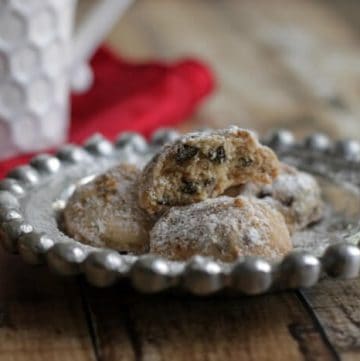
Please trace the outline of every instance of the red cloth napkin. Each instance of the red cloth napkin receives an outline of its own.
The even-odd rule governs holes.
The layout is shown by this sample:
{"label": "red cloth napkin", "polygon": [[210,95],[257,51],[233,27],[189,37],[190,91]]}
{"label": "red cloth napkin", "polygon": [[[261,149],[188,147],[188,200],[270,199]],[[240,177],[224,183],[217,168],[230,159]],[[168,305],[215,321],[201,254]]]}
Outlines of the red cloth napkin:
{"label": "red cloth napkin", "polygon": [[[167,64],[160,62],[151,62],[139,64],[123,60],[106,48],[100,48],[93,58],[91,63],[94,73],[94,84],[90,91],[81,95],[72,96],[72,109],[69,142],[79,143],[83,141],[95,132],[99,132],[111,139],[117,136],[121,131],[130,130],[140,132],[147,136],[158,127],[174,125],[191,114],[202,99],[213,90],[213,78],[211,72],[204,64],[192,59],[183,60],[174,64]],[[26,162],[34,155],[26,154],[0,162],[0,179],[13,167]]]}

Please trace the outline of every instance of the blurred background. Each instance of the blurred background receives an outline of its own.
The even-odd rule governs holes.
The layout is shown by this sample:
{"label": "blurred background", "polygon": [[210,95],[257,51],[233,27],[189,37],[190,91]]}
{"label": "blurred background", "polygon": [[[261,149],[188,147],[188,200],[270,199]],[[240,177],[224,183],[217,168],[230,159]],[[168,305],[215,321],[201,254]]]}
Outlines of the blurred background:
{"label": "blurred background", "polygon": [[[315,131],[323,131],[334,137],[345,137],[360,138],[360,1],[354,0],[270,0],[137,0],[108,36],[108,43],[123,56],[141,60],[154,58],[173,59],[187,55],[194,56],[207,62],[215,74],[217,85],[213,94],[193,116],[181,126],[185,129],[204,125],[217,127],[235,123],[265,132],[272,127],[288,127],[300,135]],[[88,6],[91,1],[82,0],[82,7]]]}
{"label": "blurred background", "polygon": [[[231,124],[254,129],[263,135],[273,128],[290,128],[298,137],[314,132],[323,132],[334,138],[360,138],[360,1],[354,0],[141,0],[51,0],[37,1],[0,0],[0,159],[20,154],[46,150],[52,151],[64,142],[81,143],[95,132],[99,132],[112,139],[120,132],[127,130],[138,131],[147,136],[160,126],[175,126],[184,131],[205,127],[224,127]],[[71,32],[74,15],[77,28],[89,18],[89,11],[100,4],[107,4],[108,10],[93,12],[91,26],[86,27],[79,39]],[[29,158],[22,158],[4,165],[0,162],[0,176]],[[71,114],[68,116],[70,91],[77,88],[86,92],[71,98]],[[95,55],[90,64],[88,68],[88,57]]]}

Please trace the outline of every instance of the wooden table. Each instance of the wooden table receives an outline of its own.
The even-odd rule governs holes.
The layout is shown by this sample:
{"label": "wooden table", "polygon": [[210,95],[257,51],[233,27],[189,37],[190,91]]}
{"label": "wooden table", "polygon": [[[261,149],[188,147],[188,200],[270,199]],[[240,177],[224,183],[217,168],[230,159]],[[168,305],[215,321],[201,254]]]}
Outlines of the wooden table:
{"label": "wooden table", "polygon": [[[360,360],[360,280],[344,281],[327,280],[309,290],[282,293],[249,298],[243,297],[226,298],[221,296],[206,298],[137,295],[126,284],[103,290],[91,288],[80,278],[63,279],[49,273],[46,267],[31,268],[23,264],[17,256],[9,256],[0,251],[0,360],[209,360]],[[109,42],[125,56],[136,59],[162,58],[173,59],[187,55],[196,55],[209,62],[217,74],[218,90],[199,112],[180,127],[185,130],[203,125],[221,126],[234,122],[263,132],[275,126],[288,127],[300,135],[313,131],[325,131],[335,137],[360,137],[360,1],[333,1],[246,0],[219,1],[211,0],[139,0],[109,37]]]}

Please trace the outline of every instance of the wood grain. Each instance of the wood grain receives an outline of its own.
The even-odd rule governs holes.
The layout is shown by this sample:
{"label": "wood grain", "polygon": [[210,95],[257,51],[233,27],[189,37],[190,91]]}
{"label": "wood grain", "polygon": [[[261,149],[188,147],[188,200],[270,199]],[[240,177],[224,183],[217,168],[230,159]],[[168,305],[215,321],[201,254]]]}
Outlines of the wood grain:
{"label": "wood grain", "polygon": [[[139,59],[158,58],[175,59],[189,55],[199,57],[210,64],[217,76],[218,87],[214,95],[186,125],[184,129],[205,125],[221,127],[227,124],[235,123],[264,132],[275,126],[292,128],[299,136],[315,130],[326,132],[335,137],[360,137],[357,119],[360,114],[359,98],[360,88],[360,53],[358,28],[351,26],[343,15],[339,16],[336,6],[332,7],[330,1],[317,2],[289,0],[259,1],[244,0],[210,1],[191,1],[143,0],[136,3],[109,37],[109,43],[127,57]],[[349,13],[360,14],[360,2],[349,2]],[[346,13],[347,2],[342,2],[342,14]]]}
{"label": "wood grain", "polygon": [[360,360],[360,310],[359,306],[360,302],[360,280],[339,281],[328,279],[310,290],[303,291],[303,295],[318,318],[324,329],[326,336],[343,360],[350,361]]}
{"label": "wood grain", "polygon": [[125,361],[137,361],[142,359],[139,356],[138,349],[132,331],[132,327],[129,315],[129,306],[126,301],[129,300],[129,287],[119,286],[108,289],[95,289],[82,282],[81,285],[81,290],[85,303],[84,307],[87,314],[97,360],[106,361],[110,360]]}
{"label": "wood grain", "polygon": [[34,360],[38,361],[45,360],[63,361],[68,360],[82,361],[95,359],[92,345],[79,291],[77,287],[76,280],[62,279],[49,273],[47,267],[31,268],[24,264],[18,256],[7,256],[0,248],[0,361]]}
{"label": "wood grain", "polygon": [[199,360],[336,360],[335,356],[294,293],[250,298],[236,297],[221,297],[197,298],[178,295],[146,296],[137,294],[123,288],[117,288],[117,293],[112,290],[95,290],[85,286],[84,290],[93,324],[97,337],[98,353],[101,360]]}

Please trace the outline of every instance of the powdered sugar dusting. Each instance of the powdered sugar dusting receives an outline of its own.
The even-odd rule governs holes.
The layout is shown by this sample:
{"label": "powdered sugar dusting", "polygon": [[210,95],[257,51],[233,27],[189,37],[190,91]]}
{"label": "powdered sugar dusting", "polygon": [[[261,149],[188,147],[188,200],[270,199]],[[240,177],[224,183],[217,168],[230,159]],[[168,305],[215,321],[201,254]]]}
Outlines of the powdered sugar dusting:
{"label": "powdered sugar dusting", "polygon": [[234,135],[238,133],[239,132],[245,132],[249,134],[253,139],[256,143],[256,145],[260,145],[257,133],[251,130],[239,127],[234,125],[230,127],[222,129],[215,129],[217,130],[212,129],[192,132],[186,134],[181,137],[180,142],[182,143],[186,143],[190,140],[195,138],[197,141],[206,140],[210,137],[212,136],[219,137],[217,136],[223,137],[227,137],[230,135]]}
{"label": "powdered sugar dusting", "polygon": [[252,183],[248,183],[245,187],[239,190],[239,193],[247,196],[257,196],[263,198],[264,201],[281,212],[284,216],[291,231],[292,232],[304,228],[310,223],[320,219],[322,215],[323,203],[321,197],[321,190],[315,178],[309,174],[297,170],[282,163],[280,175],[276,178],[272,184],[268,185],[260,185]]}
{"label": "powdered sugar dusting", "polygon": [[208,200],[188,206],[171,208],[155,225],[150,234],[150,252],[164,255],[171,259],[184,259],[196,254],[218,258],[225,261],[230,261],[241,255],[265,255],[272,258],[279,256],[291,249],[291,241],[283,218],[278,212],[271,209],[268,205],[261,201],[244,197],[232,198],[225,196]]}
{"label": "powdered sugar dusting", "polygon": [[88,183],[78,188],[69,200],[64,213],[65,225],[69,233],[76,239],[94,245],[112,247],[121,251],[147,250],[148,233],[150,222],[147,217],[137,204],[137,182],[140,171],[134,167],[129,165],[121,165],[109,170]]}

